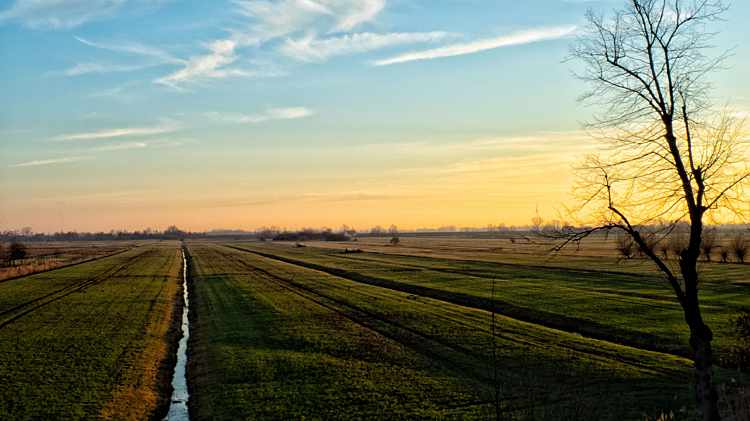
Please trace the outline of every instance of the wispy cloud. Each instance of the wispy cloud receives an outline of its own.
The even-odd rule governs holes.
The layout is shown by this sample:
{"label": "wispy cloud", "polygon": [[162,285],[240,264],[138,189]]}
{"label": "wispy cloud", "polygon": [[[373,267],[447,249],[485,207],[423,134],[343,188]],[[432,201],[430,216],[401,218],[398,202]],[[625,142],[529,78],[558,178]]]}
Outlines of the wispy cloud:
{"label": "wispy cloud", "polygon": [[[305,33],[326,33],[347,32],[358,26],[375,19],[385,7],[385,0],[234,0],[233,3],[240,14],[249,20],[249,25],[239,30],[234,30],[229,37],[216,40],[204,45],[208,52],[195,55],[184,63],[182,68],[156,80],[153,82],[184,91],[184,85],[201,80],[235,77],[274,77],[284,75],[284,72],[236,68],[238,50],[243,48],[258,47],[282,37]],[[295,46],[293,41],[283,50],[303,60],[314,60],[314,55],[343,53],[348,47],[352,52],[364,49],[364,38],[370,37],[370,42],[375,42],[374,37],[367,35],[361,40],[334,39],[330,43],[305,46],[304,42]],[[353,46],[358,42],[360,46]]]}
{"label": "wispy cloud", "polygon": [[184,67],[166,76],[156,79],[154,83],[165,85],[178,90],[184,90],[183,85],[207,79],[219,79],[232,77],[268,78],[282,76],[286,73],[270,69],[246,69],[228,66],[234,63],[237,59],[236,50],[238,42],[230,39],[225,39],[212,42],[206,46],[210,53],[192,57],[185,63]]}
{"label": "wispy cloud", "polygon": [[62,141],[78,141],[95,140],[136,136],[143,136],[161,134],[174,132],[180,129],[180,125],[176,121],[164,119],[159,125],[144,127],[136,127],[108,129],[91,132],[78,133],[61,135],[53,138],[53,140]]}
{"label": "wispy cloud", "polygon": [[88,63],[79,63],[65,70],[51,73],[54,75],[77,76],[89,74],[97,74],[121,72],[128,72],[140,70],[152,66],[148,64],[139,64],[133,65],[115,64],[90,62]]}
{"label": "wispy cloud", "polygon": [[124,4],[127,0],[90,0],[86,1],[74,0],[16,0],[10,7],[0,12],[0,22],[7,21],[18,21],[28,27],[36,29],[66,29],[75,27],[87,22],[111,15]]}
{"label": "wispy cloud", "polygon": [[234,2],[240,13],[251,19],[254,23],[248,33],[253,38],[261,41],[275,38],[295,32],[316,29],[323,29],[327,32],[347,32],[358,26],[374,20],[383,10],[386,4],[386,0],[280,0],[276,1],[260,0],[235,0]]}
{"label": "wispy cloud", "polygon": [[384,8],[386,3],[385,0],[361,0],[349,2],[350,8],[341,14],[337,23],[336,29],[342,31],[348,31],[359,25],[373,20]]}
{"label": "wispy cloud", "polygon": [[91,159],[94,158],[87,156],[76,156],[74,157],[68,157],[51,159],[39,160],[35,160],[13,164],[9,166],[13,168],[27,167],[31,167],[51,165],[68,163]]}
{"label": "wispy cloud", "polygon": [[256,124],[269,121],[278,120],[289,120],[309,117],[315,115],[314,111],[305,107],[288,107],[286,108],[272,108],[268,109],[263,112],[254,114],[225,113],[213,112],[206,113],[206,116],[216,121],[240,124]]}
{"label": "wispy cloud", "polygon": [[471,54],[509,46],[527,44],[541,41],[561,38],[572,35],[576,31],[576,26],[564,26],[560,27],[549,27],[533,29],[498,37],[478,40],[473,42],[454,44],[428,50],[407,52],[396,56],[376,61],[373,64],[377,66],[382,66],[421,60],[427,60]]}
{"label": "wispy cloud", "polygon": [[344,35],[322,39],[309,35],[299,39],[287,39],[280,48],[280,52],[287,56],[301,61],[316,62],[323,61],[331,57],[335,56],[366,52],[393,46],[409,44],[440,41],[450,36],[448,32],[434,31],[436,32],[396,33],[371,33],[367,32]]}
{"label": "wispy cloud", "polygon": [[181,146],[193,141],[189,139],[154,138],[143,141],[131,141],[114,143],[107,145],[98,146],[90,149],[93,152],[102,152],[119,151],[139,149],[150,148],[165,148]]}
{"label": "wispy cloud", "polygon": [[150,46],[130,41],[112,42],[96,42],[77,36],[73,37],[80,42],[86,45],[94,48],[135,55],[156,59],[160,63],[185,64],[186,60],[177,57],[164,50]]}
{"label": "wispy cloud", "polygon": [[148,147],[148,143],[144,142],[124,142],[120,143],[117,143],[109,145],[100,146],[93,149],[95,151],[118,151],[136,149],[140,149]]}

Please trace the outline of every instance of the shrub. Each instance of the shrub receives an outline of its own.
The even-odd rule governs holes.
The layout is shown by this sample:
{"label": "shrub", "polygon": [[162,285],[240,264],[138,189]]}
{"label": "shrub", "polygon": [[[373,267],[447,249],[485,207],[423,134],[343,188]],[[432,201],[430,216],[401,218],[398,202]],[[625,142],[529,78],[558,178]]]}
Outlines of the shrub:
{"label": "shrub", "polygon": [[714,230],[708,230],[703,233],[701,245],[701,252],[704,258],[707,262],[711,262],[711,254],[716,246],[716,236]]}
{"label": "shrub", "polygon": [[687,247],[688,242],[685,233],[677,232],[672,234],[669,238],[668,245],[669,243],[669,248],[673,255],[679,259],[680,257]]}
{"label": "shrub", "polygon": [[26,246],[18,241],[15,241],[10,244],[8,255],[8,259],[13,263],[25,258],[27,254]]}
{"label": "shrub", "polygon": [[745,237],[740,233],[731,240],[730,248],[737,262],[744,263],[745,259],[747,256],[750,245]]}
{"label": "shrub", "polygon": [[632,258],[635,246],[633,239],[628,235],[622,235],[617,237],[616,242],[616,249],[620,254],[623,258],[628,259]]}
{"label": "shrub", "polygon": [[722,263],[726,263],[728,262],[729,254],[729,250],[723,247],[720,250],[720,258]]}

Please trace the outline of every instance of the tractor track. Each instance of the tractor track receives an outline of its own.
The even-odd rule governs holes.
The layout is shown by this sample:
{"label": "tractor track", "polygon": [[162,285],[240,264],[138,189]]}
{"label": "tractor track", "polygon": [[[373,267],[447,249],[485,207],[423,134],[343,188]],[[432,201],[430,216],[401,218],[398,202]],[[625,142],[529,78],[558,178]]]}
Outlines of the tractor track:
{"label": "tractor track", "polygon": [[[436,360],[463,377],[480,383],[485,387],[490,388],[494,386],[494,381],[489,374],[487,356],[465,347],[445,341],[387,318],[381,315],[361,308],[294,281],[294,278],[288,279],[253,265],[236,257],[233,261],[253,272],[261,274],[264,278],[305,299],[330,310],[356,324],[399,343],[431,359]],[[673,370],[659,370],[630,360],[589,353],[566,344],[555,344],[555,346],[601,360],[614,361],[673,379],[680,375]],[[528,341],[520,341],[515,337],[508,337],[499,332],[494,336],[531,347],[549,346],[542,338],[530,337]],[[569,386],[577,390],[582,387],[590,394],[599,392],[591,389],[590,385],[583,385],[575,382]],[[469,364],[456,361],[456,353],[472,360]],[[526,384],[522,392],[543,393],[542,390],[531,390],[532,385]],[[518,367],[503,366],[504,369],[527,369],[531,367],[528,363]],[[530,406],[513,405],[508,411],[522,410]],[[449,351],[444,353],[436,352],[435,343]],[[513,402],[522,397],[506,396],[502,399]],[[548,405],[567,401],[568,397],[561,397]],[[460,323],[467,328],[476,329],[476,326],[470,326]],[[505,381],[510,379],[506,370]],[[388,326],[390,330],[377,324]]]}
{"label": "tractor track", "polygon": [[[398,292],[407,293],[430,299],[444,302],[461,307],[491,312],[492,306],[481,306],[474,304],[467,304],[459,300],[446,299],[439,295],[429,294],[435,290],[418,286],[413,286],[383,279],[384,282],[368,282],[371,278],[361,275],[354,277],[346,276],[350,272],[328,268],[315,264],[311,264],[293,259],[231,246],[225,246],[232,249],[257,255],[272,260],[278,261],[302,268],[318,271],[354,282],[378,287]],[[577,353],[582,353],[594,358],[616,362],[663,375],[673,379],[681,379],[681,374],[675,370],[663,369],[658,369],[630,359],[618,358],[616,356],[591,353],[563,343],[559,343],[554,346]],[[580,333],[558,328],[552,324],[539,323],[535,321],[516,317],[512,314],[502,311],[504,303],[498,302],[499,306],[495,309],[498,315],[519,321],[555,330],[569,334],[580,334]],[[523,343],[533,347],[539,347],[550,346],[543,339],[529,335],[528,340],[519,341],[517,337],[507,337],[498,331],[496,337],[514,342]],[[619,346],[625,346],[643,351],[654,352],[672,356],[684,356],[658,350],[638,347],[631,344],[608,340],[604,338],[580,335],[584,338],[599,340]],[[472,351],[468,350],[475,357],[479,356]],[[376,277],[376,281],[382,281]]]}
{"label": "tractor track", "polygon": [[[463,307],[487,311],[495,311],[498,315],[559,331],[623,346],[685,358],[690,358],[688,351],[679,352],[667,347],[656,345],[645,347],[640,343],[621,339],[637,334],[644,343],[657,344],[658,338],[653,335],[646,334],[604,325],[588,320],[540,311],[531,311],[526,308],[501,300],[492,300],[463,293],[441,290],[433,288],[364,275],[347,270],[329,267],[288,257],[271,254],[229,245],[225,245],[229,248],[305,268],[318,271],[355,282],[384,288],[445,302]],[[582,325],[590,327],[586,329],[575,328]]]}
{"label": "tractor track", "polygon": [[113,277],[118,275],[129,267],[131,263],[149,252],[149,250],[144,250],[137,254],[128,258],[126,261],[113,267],[94,277],[64,287],[52,292],[17,305],[9,309],[0,312],[0,318],[7,317],[0,322],[0,329],[5,327],[23,317],[47,305],[57,301],[77,292],[81,292],[89,288],[100,284]]}

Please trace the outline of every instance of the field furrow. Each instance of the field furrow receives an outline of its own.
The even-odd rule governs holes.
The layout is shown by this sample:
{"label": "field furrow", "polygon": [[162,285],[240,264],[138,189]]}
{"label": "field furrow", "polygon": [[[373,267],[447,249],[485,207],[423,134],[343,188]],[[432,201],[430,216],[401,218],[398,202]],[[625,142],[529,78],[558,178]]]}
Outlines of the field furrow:
{"label": "field furrow", "polygon": [[[293,350],[305,364],[329,364],[326,357],[344,350],[353,352],[348,358],[366,358],[369,352],[351,346],[350,332],[327,323],[332,318],[377,337],[381,355],[386,356],[385,348],[396,346],[431,364],[418,375],[429,378],[438,369],[466,382],[463,387],[473,395],[469,402],[487,402],[481,407],[487,417],[496,384],[501,392],[503,413],[522,417],[535,416],[545,419],[596,414],[596,419],[621,418],[625,414],[634,419],[656,410],[689,406],[689,362],[677,357],[590,339],[501,316],[497,317],[496,336],[490,336],[490,314],[486,311],[352,280],[268,257],[214,245],[196,244],[190,246],[196,268],[194,286],[198,309],[194,326],[198,336],[191,375],[196,388],[195,412],[205,414],[215,411],[233,416],[267,410],[267,402],[260,398],[255,409],[252,398],[239,404],[231,393],[214,391],[211,387],[223,389],[218,372],[239,377],[238,386],[254,397],[264,396],[258,388],[274,387],[273,395],[290,396],[299,407],[295,414],[317,417],[321,412],[304,402],[305,396],[298,384],[290,385],[272,374],[269,379],[259,379],[240,367],[269,370],[263,358],[277,358]],[[300,381],[318,393],[331,385],[309,379]],[[318,343],[336,340],[339,345],[320,354]],[[464,417],[482,417],[474,412],[461,413],[460,404],[454,401],[450,406]],[[295,314],[303,308],[317,308],[318,316]],[[339,375],[334,364],[322,371],[328,376]],[[238,319],[229,323],[217,321],[228,313]],[[403,396],[406,414],[413,403],[408,396]],[[387,387],[389,380],[379,379],[372,387]],[[403,364],[398,360],[386,359],[383,364]],[[493,379],[493,365],[498,367],[499,379]],[[287,373],[297,378],[305,368]],[[275,341],[282,341],[284,345],[268,346]],[[221,411],[226,407],[234,408],[237,412]],[[230,343],[243,338],[234,348]],[[353,382],[363,380],[355,377],[347,380]]]}
{"label": "field furrow", "polygon": [[[423,257],[362,253],[345,253],[335,250],[306,247],[299,248],[257,243],[242,243],[233,247],[267,257],[317,270],[359,282],[475,308],[495,311],[520,320],[625,345],[688,357],[688,334],[681,309],[664,281],[641,274],[621,274],[591,270],[580,271],[567,268],[547,268],[517,264],[461,261]],[[746,288],[734,282],[750,276],[749,271],[720,283],[705,283],[702,288],[704,315],[716,333],[716,345],[719,358],[737,344],[730,320],[750,304]],[[496,296],[491,296],[492,282],[496,283]]]}
{"label": "field furrow", "polygon": [[0,293],[4,317],[0,331],[0,419],[145,419],[162,413],[168,395],[170,350],[174,341],[173,320],[178,312],[180,258],[178,244],[145,246],[99,260],[0,283]]}

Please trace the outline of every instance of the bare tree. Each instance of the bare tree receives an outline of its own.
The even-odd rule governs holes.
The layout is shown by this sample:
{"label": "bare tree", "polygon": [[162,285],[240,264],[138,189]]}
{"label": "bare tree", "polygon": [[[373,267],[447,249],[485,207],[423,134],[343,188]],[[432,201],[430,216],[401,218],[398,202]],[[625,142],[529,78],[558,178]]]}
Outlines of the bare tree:
{"label": "bare tree", "polygon": [[616,248],[622,258],[627,259],[632,258],[635,245],[633,240],[631,236],[627,235],[619,235],[616,239]]}
{"label": "bare tree", "polygon": [[677,231],[668,237],[667,243],[670,250],[674,256],[680,257],[685,252],[688,247],[688,241],[687,234],[680,231]]}
{"label": "bare tree", "polygon": [[704,230],[701,247],[701,252],[707,262],[711,262],[711,255],[713,251],[716,247],[716,229]]}
{"label": "bare tree", "polygon": [[738,233],[732,239],[730,244],[730,248],[737,262],[744,263],[748,253],[748,249],[750,248],[750,244],[742,234],[743,233]]}
{"label": "bare tree", "polygon": [[[708,55],[713,35],[705,28],[720,17],[727,7],[720,0],[628,0],[625,7],[607,18],[588,12],[588,27],[578,40],[572,54],[584,67],[579,77],[589,83],[590,91],[581,99],[602,109],[590,126],[608,148],[607,157],[591,156],[581,170],[581,213],[599,221],[596,226],[566,236],[560,247],[598,231],[618,230],[627,234],[658,268],[671,286],[682,308],[690,333],[690,341],[695,369],[696,398],[704,420],[720,420],[713,376],[712,331],[703,320],[699,298],[699,275],[697,265],[700,254],[706,214],[736,211],[750,174],[745,164],[740,137],[742,124],[725,113],[715,113],[709,102],[710,87],[706,78],[720,65],[724,56],[712,57]],[[677,266],[670,266],[646,243],[646,235],[658,220],[672,221],[671,227],[681,223],[687,226],[687,243],[677,256]]]}
{"label": "bare tree", "polygon": [[721,263],[728,263],[729,255],[729,250],[725,247],[721,247],[720,250],[720,259]]}

